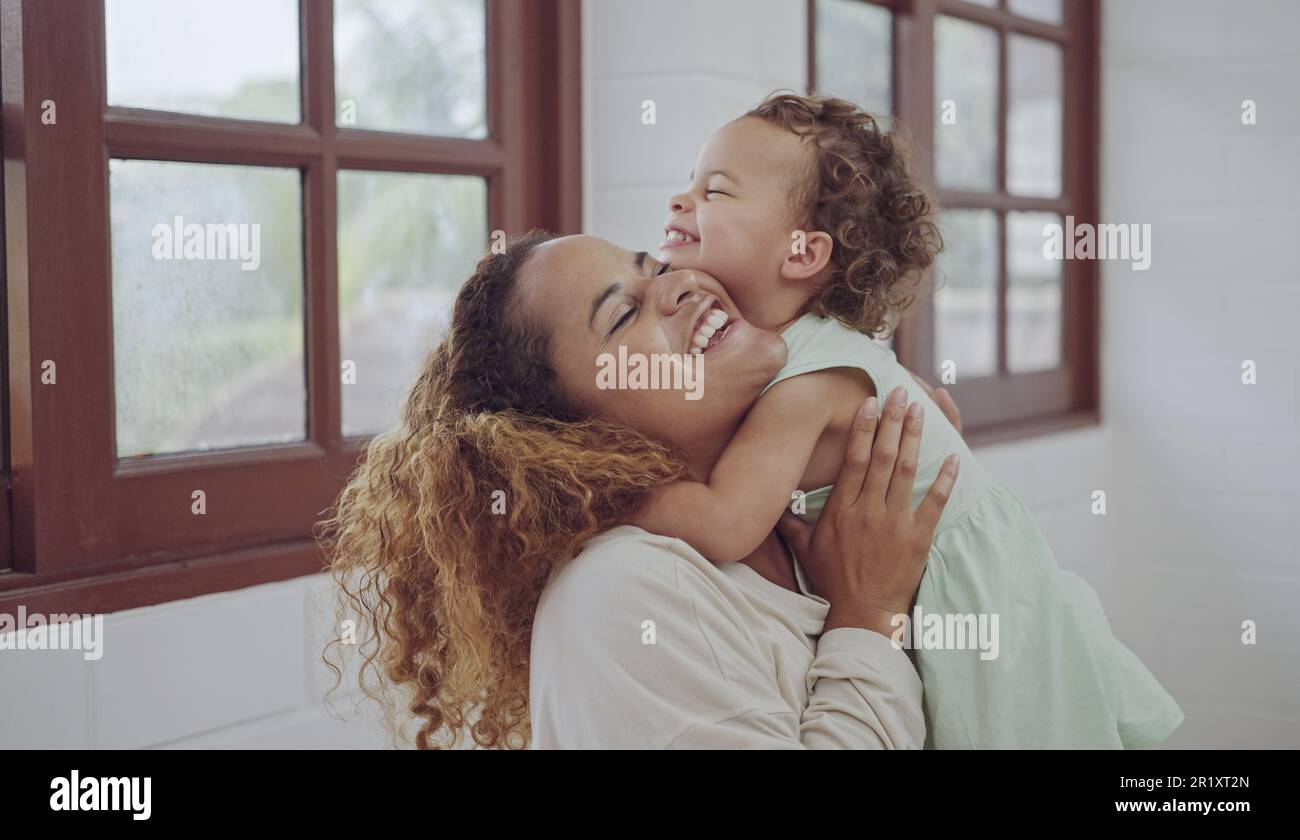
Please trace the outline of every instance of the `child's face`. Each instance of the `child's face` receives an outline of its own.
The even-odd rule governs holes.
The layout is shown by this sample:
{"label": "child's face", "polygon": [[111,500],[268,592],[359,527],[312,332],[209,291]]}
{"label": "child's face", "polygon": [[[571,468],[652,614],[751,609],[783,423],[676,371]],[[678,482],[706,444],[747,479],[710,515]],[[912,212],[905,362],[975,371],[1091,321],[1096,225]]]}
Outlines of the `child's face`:
{"label": "child's face", "polygon": [[790,250],[793,232],[797,226],[792,209],[791,187],[800,182],[808,167],[807,152],[796,135],[756,118],[746,117],[718,129],[703,146],[687,190],[670,198],[664,241],[660,246],[659,258],[676,269],[692,268],[709,273],[723,283],[747,318],[761,324],[762,318],[754,317],[781,284],[781,263]]}

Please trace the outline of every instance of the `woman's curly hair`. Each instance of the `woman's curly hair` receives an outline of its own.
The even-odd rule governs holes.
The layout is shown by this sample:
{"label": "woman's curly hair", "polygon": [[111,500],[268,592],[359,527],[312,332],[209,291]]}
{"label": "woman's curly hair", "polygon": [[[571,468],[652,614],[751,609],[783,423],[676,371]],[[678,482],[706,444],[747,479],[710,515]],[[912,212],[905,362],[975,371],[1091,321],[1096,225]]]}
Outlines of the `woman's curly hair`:
{"label": "woman's curly hair", "polygon": [[[406,399],[396,428],[371,440],[360,465],[317,530],[338,589],[338,619],[358,618],[365,640],[359,640],[361,692],[380,703],[390,727],[396,730],[392,688],[405,693],[407,710],[418,720],[417,747],[458,746],[466,736],[482,747],[525,747],[529,739],[528,676],[531,627],[540,592],[553,570],[575,555],[587,539],[621,521],[653,488],[686,475],[686,465],[664,445],[626,427],[580,416],[563,394],[550,363],[548,333],[531,324],[516,304],[515,279],[537,245],[551,237],[536,231],[511,242],[503,253],[484,256],[457,296],[448,334],[428,355]],[[336,673],[335,690],[342,681],[342,645],[351,645],[340,636],[327,644],[324,659]]]}
{"label": "woman's curly hair", "polygon": [[906,145],[896,131],[885,131],[873,116],[844,99],[777,92],[771,95],[744,116],[760,119],[798,135],[812,147],[811,165],[792,199],[797,224],[828,233],[833,237],[830,280],[809,303],[809,311],[838,319],[848,327],[871,336],[887,335],[896,324],[898,315],[914,301],[917,284],[942,247],[942,236],[932,217],[931,201],[910,174]]}

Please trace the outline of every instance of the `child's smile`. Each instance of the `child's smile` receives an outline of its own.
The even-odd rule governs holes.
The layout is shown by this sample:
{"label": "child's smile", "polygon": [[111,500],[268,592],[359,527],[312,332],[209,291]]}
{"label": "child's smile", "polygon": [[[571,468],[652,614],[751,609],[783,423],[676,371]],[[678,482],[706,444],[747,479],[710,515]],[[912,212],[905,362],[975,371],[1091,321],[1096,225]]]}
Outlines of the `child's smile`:
{"label": "child's smile", "polygon": [[698,235],[674,224],[665,228],[665,239],[659,246],[660,251],[668,251],[699,243]]}

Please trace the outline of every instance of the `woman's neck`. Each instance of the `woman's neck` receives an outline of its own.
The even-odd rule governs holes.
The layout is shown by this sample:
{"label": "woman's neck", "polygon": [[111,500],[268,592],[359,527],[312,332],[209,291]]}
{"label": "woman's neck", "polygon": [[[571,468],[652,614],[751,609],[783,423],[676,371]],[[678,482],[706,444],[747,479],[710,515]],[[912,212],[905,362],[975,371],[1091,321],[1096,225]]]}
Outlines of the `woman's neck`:
{"label": "woman's neck", "polygon": [[795,592],[799,591],[794,571],[793,556],[777,532],[773,529],[755,551],[741,561],[772,583]]}

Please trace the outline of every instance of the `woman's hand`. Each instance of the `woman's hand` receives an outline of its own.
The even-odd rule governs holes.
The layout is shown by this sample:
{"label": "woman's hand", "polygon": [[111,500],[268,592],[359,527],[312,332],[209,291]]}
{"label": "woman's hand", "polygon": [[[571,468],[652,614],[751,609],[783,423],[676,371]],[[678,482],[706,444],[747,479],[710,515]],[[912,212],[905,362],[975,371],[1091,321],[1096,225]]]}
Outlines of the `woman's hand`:
{"label": "woman's hand", "polygon": [[932,387],[914,372],[907,370],[913,379],[923,388],[940,409],[960,435],[963,429],[961,414],[951,394],[943,387],[936,389]]}
{"label": "woman's hand", "polygon": [[868,399],[856,417],[841,470],[815,529],[787,510],[777,528],[796,553],[817,592],[831,603],[824,630],[840,627],[862,627],[890,636],[896,627],[892,617],[909,612],[922,576],[935,530],[959,472],[957,454],[949,455],[921,505],[913,512],[911,502],[923,422],[922,405],[915,403],[905,410],[906,392],[901,386],[890,394],[881,417],[875,396]]}

